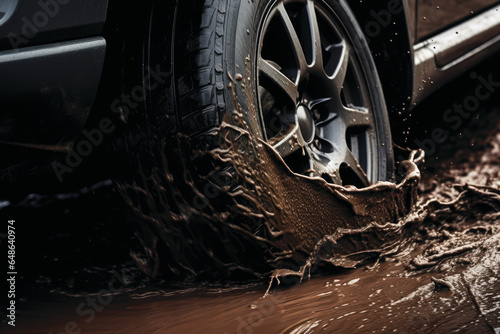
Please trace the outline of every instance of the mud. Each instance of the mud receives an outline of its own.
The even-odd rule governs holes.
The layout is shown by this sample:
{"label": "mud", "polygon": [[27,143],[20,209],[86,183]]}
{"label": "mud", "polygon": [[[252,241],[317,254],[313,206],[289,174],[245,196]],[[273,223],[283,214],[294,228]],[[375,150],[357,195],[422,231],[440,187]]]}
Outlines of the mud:
{"label": "mud", "polygon": [[[268,146],[252,137],[240,126],[224,124],[219,149],[207,157],[181,137],[174,145],[147,152],[153,160],[163,150],[189,159],[163,160],[162,169],[139,168],[140,182],[119,184],[117,194],[108,182],[72,194],[31,195],[18,203],[2,202],[0,210],[4,214],[37,225],[33,230],[38,234],[22,244],[25,253],[20,259],[24,271],[19,288],[18,326],[7,330],[13,333],[197,333],[279,333],[352,332],[369,333],[390,332],[413,333],[476,332],[495,333],[500,332],[500,166],[500,138],[499,109],[491,105],[439,148],[439,156],[429,156],[421,175],[415,163],[422,163],[419,152],[406,153],[410,159],[401,164],[402,177],[398,184],[384,183],[360,190],[330,185],[323,181],[291,174]],[[127,198],[129,211],[118,209],[120,197]],[[257,156],[269,166],[247,164]],[[34,231],[21,227],[20,241]],[[135,224],[129,229],[125,223],[131,216]],[[155,280],[136,269],[140,269],[159,278]],[[136,264],[129,263],[129,247]],[[202,174],[202,183],[192,176]],[[58,227],[52,229],[46,224],[50,221]],[[310,205],[319,208],[311,213]]]}
{"label": "mud", "polygon": [[[214,133],[195,139],[177,135],[166,139],[163,145],[155,146],[162,138],[146,138],[145,154],[135,155],[138,174],[131,180],[118,181],[118,189],[132,210],[131,215],[137,237],[143,247],[132,254],[143,270],[154,277],[158,275],[181,280],[197,280],[209,277],[216,280],[240,278],[244,275],[257,278],[295,276],[302,279],[306,270],[318,265],[342,268],[354,268],[363,263],[397,251],[400,246],[406,243],[407,222],[403,219],[414,207],[421,175],[417,165],[424,162],[424,152],[406,150],[403,154],[409,158],[398,163],[400,172],[398,184],[390,182],[380,182],[364,189],[327,183],[323,178],[293,174],[273,148],[254,134],[256,110],[235,110]],[[161,162],[151,166],[148,161]]]}

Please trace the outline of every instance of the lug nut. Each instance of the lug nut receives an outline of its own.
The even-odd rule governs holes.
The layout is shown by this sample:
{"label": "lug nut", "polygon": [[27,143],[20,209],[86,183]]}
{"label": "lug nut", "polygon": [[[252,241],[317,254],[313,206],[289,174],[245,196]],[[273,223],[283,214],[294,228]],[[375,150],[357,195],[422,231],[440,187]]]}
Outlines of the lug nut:
{"label": "lug nut", "polygon": [[319,150],[321,150],[321,142],[317,139],[315,139],[314,142],[315,147]]}
{"label": "lug nut", "polygon": [[313,111],[313,116],[315,120],[319,120],[321,116],[320,112],[316,109]]}

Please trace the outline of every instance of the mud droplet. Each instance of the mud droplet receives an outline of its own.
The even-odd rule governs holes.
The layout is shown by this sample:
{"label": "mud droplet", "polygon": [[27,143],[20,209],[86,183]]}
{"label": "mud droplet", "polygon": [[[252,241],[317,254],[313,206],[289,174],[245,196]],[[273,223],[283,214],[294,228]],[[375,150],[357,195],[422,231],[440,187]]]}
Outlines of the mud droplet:
{"label": "mud droplet", "polygon": [[353,285],[359,282],[361,280],[358,278],[356,279],[354,279],[348,282],[347,285]]}

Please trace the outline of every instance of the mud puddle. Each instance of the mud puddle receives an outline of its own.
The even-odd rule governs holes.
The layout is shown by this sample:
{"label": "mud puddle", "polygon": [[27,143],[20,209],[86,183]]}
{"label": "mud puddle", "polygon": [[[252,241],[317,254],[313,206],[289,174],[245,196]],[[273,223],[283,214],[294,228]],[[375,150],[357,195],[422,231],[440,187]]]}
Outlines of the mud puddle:
{"label": "mud puddle", "polygon": [[[452,286],[451,290],[446,289],[439,279],[433,278],[436,274],[425,273],[408,278],[401,262],[391,260],[372,270],[363,268],[329,277],[317,277],[298,285],[275,289],[266,299],[262,297],[265,286],[252,287],[241,291],[213,290],[207,289],[186,294],[163,295],[137,294],[122,295],[111,299],[112,303],[106,305],[95,303],[100,312],[88,307],[77,309],[81,302],[88,306],[88,298],[98,300],[98,296],[90,295],[74,299],[60,297],[40,308],[32,309],[28,327],[24,325],[14,332],[23,333],[63,333],[66,327],[88,333],[351,333],[445,333],[454,331],[469,333],[495,333],[495,313],[481,315],[477,305],[482,306],[482,312],[491,311],[494,304],[489,304],[487,299],[499,286],[477,284],[468,289],[466,285],[472,282],[468,273],[464,273],[464,278],[446,277],[446,282]],[[111,298],[107,296],[102,299],[106,302]],[[48,320],[56,314],[56,319]],[[498,245],[498,237],[494,242]]]}
{"label": "mud puddle", "polygon": [[[420,198],[411,214],[405,217],[405,226],[412,226],[411,236],[392,253],[381,256],[378,264],[373,263],[350,270],[330,270],[330,274],[315,274],[299,283],[293,275],[282,277],[280,287],[274,282],[268,296],[263,298],[268,285],[262,282],[247,286],[235,284],[192,284],[179,289],[166,290],[153,282],[133,283],[134,275],[118,268],[111,274],[94,283],[94,289],[60,288],[52,291],[50,299],[26,304],[26,309],[20,313],[18,326],[13,333],[108,333],[344,333],[348,332],[365,333],[395,332],[402,333],[498,333],[500,326],[500,242],[499,223],[500,201],[498,186],[499,179],[500,133],[497,110],[482,116],[474,131],[462,134],[456,143],[460,147],[449,159],[431,160],[423,175]],[[118,290],[114,293],[110,290],[110,286]]]}

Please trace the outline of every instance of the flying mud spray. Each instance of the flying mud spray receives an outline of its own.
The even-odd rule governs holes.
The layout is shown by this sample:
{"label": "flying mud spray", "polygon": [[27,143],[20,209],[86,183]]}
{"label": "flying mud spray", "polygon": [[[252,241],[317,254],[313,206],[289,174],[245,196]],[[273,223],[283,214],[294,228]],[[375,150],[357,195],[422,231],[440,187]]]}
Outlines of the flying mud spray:
{"label": "flying mud spray", "polygon": [[[119,190],[133,211],[131,215],[141,247],[132,251],[132,255],[143,271],[153,276],[162,275],[168,280],[190,282],[207,280],[230,281],[252,278],[270,279],[268,293],[285,278],[301,280],[316,271],[331,271],[337,268],[355,268],[368,262],[374,265],[390,256],[404,263],[408,276],[428,271],[446,273],[448,279],[434,279],[436,289],[453,289],[474,298],[481,313],[488,318],[491,328],[500,326],[494,312],[500,308],[498,297],[500,266],[500,236],[499,232],[500,192],[492,182],[499,181],[497,170],[487,186],[475,186],[466,178],[456,178],[445,184],[422,184],[419,168],[424,162],[424,152],[405,150],[408,159],[397,163],[397,183],[383,182],[361,189],[330,184],[323,179],[295,174],[289,169],[274,149],[250,131],[246,120],[257,111],[236,109],[231,115],[226,115],[220,127],[204,138],[189,138],[179,134],[160,141],[151,133],[144,147],[136,151],[138,181],[118,183]],[[493,138],[497,145],[490,148],[494,166],[498,164],[498,138]],[[149,143],[162,142],[154,147]]]}

